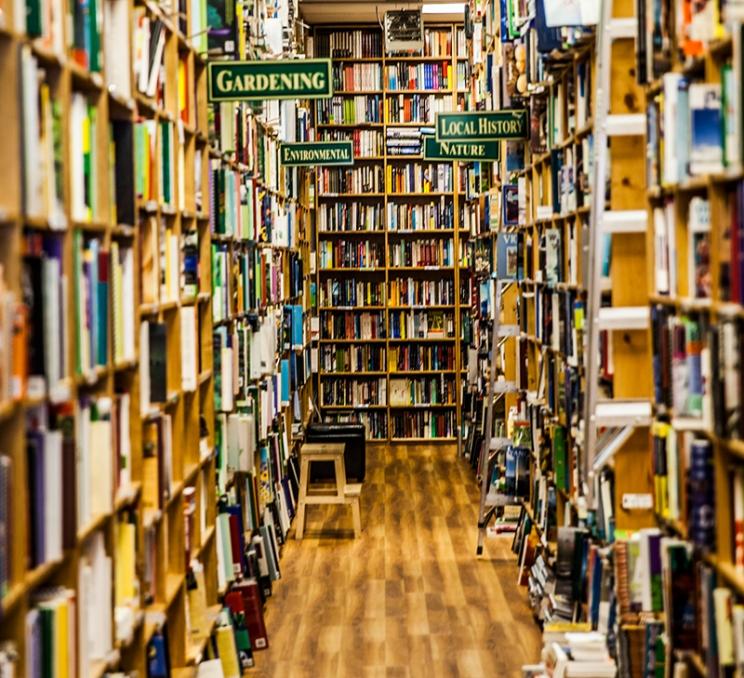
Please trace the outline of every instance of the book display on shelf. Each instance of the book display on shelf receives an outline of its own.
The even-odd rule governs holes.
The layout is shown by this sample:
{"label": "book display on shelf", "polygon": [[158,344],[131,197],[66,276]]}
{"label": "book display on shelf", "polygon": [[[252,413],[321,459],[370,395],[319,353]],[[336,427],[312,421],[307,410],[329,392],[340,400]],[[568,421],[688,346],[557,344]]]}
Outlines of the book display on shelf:
{"label": "book display on shelf", "polygon": [[[314,106],[319,140],[352,140],[356,162],[353,168],[321,167],[317,173],[317,265],[320,408],[327,420],[365,422],[369,440],[459,440],[461,371],[469,332],[465,308],[469,303],[468,253],[463,222],[464,171],[460,163],[423,161],[423,136],[434,134],[435,113],[458,110],[457,74],[467,71],[465,35],[458,25],[426,25],[423,51],[418,55],[384,56],[382,31],[374,25],[355,28],[316,26],[307,50],[315,57],[331,58],[335,97]],[[397,372],[420,371],[420,376],[406,380],[394,378]],[[426,372],[439,372],[447,367],[445,376],[426,378]]]}
{"label": "book display on shelf", "polygon": [[[312,172],[279,165],[280,142],[309,140],[310,110],[300,102],[266,102],[262,110],[223,102],[208,110],[206,51],[214,45],[236,44],[246,59],[255,54],[259,17],[282,24],[280,6],[257,6],[227,31],[205,30],[212,3],[202,0],[179,4],[179,14],[156,2],[132,6],[117,0],[72,4],[68,23],[53,2],[15,6],[3,14],[15,31],[3,35],[2,77],[20,94],[1,104],[8,123],[0,133],[13,159],[0,187],[0,240],[10,244],[0,254],[0,665],[20,675],[163,675],[214,658],[225,669],[232,660],[247,668],[254,650],[267,646],[262,606],[281,572],[279,554],[295,510],[298,470],[294,454],[311,398],[309,310],[316,283],[309,267],[314,210]],[[217,565],[227,562],[234,585],[227,591]]]}

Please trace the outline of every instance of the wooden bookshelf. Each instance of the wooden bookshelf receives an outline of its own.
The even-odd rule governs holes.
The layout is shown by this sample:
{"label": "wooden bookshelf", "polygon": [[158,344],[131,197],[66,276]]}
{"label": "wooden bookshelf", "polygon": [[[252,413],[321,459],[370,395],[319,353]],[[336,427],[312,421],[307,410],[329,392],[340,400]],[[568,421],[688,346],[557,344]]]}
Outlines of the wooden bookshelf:
{"label": "wooden bookshelf", "polygon": [[[215,393],[214,329],[221,323],[231,329],[254,313],[265,316],[290,303],[305,306],[303,337],[309,337],[311,287],[316,283],[309,269],[314,213],[311,172],[277,170],[278,184],[258,174],[254,179],[281,204],[296,206],[292,249],[273,241],[254,247],[268,250],[280,266],[293,255],[303,262],[297,291],[260,308],[234,307],[229,317],[213,320],[213,243],[235,252],[252,247],[230,233],[219,232],[210,187],[210,173],[218,166],[243,174],[253,169],[220,149],[207,102],[206,33],[198,13],[207,3],[188,3],[178,16],[159,3],[100,0],[100,63],[87,53],[87,66],[67,29],[67,15],[38,38],[26,34],[26,19],[4,11],[5,29],[0,34],[0,72],[15,95],[3,98],[4,123],[0,135],[9,153],[0,184],[0,328],[17,321],[22,344],[32,341],[29,329],[43,330],[32,310],[42,311],[43,324],[58,322],[59,338],[43,343],[46,373],[36,375],[31,357],[16,353],[13,371],[19,385],[8,384],[7,362],[0,369],[0,456],[6,468],[8,511],[2,545],[5,582],[0,580],[0,641],[9,642],[17,654],[16,675],[27,675],[30,646],[27,624],[41,594],[67,589],[77,606],[67,625],[76,648],[87,630],[75,631],[81,621],[104,630],[70,668],[70,675],[101,676],[112,670],[146,676],[149,641],[164,633],[173,675],[193,675],[215,630],[219,609],[217,535],[219,461]],[[34,436],[61,432],[67,425],[63,446],[59,524],[49,517],[52,530],[65,527],[62,546],[48,555],[35,553],[36,518],[43,501],[30,495],[34,469],[30,450]],[[87,483],[103,485],[104,510],[95,505],[82,514],[81,456],[83,415],[98,407],[101,420],[109,416],[109,445],[91,445]],[[162,27],[162,66],[155,65],[159,85],[151,95],[140,89],[133,44],[142,21]],[[163,371],[149,377],[164,378],[162,397],[154,397],[143,376],[148,371],[141,330],[155,325],[163,327]],[[209,626],[195,634],[189,631],[190,573],[196,560],[201,565]],[[29,296],[32,269],[53,259],[59,266],[40,298]],[[275,427],[286,431],[291,453],[301,435],[291,407],[283,407]],[[152,472],[152,430],[158,429],[156,444],[170,449],[169,470]],[[41,115],[37,124],[43,143],[29,149],[28,130],[33,128],[22,94]],[[117,578],[131,559],[133,596],[120,601]],[[313,381],[307,378],[299,392],[301,423],[307,422]],[[114,606],[130,609],[128,634],[123,635],[114,620]],[[119,541],[127,526],[134,525],[133,551],[124,558]],[[117,255],[130,267],[123,283],[114,274],[120,266]],[[256,112],[256,121],[265,135],[277,135]],[[128,429],[125,474],[121,462],[125,424]],[[139,145],[139,131],[151,131],[151,146]],[[11,334],[2,336],[0,353],[7,359]],[[128,396],[128,415],[119,417],[122,396]],[[89,282],[94,263],[101,268],[95,283]],[[83,131],[91,135],[86,147],[78,145]],[[86,320],[92,298],[98,315]],[[309,351],[309,343],[290,350]],[[288,358],[283,347],[276,360]]]}
{"label": "wooden bookshelf", "polygon": [[[381,86],[371,89],[342,87],[335,90],[334,97],[381,96],[383,123],[329,124],[321,121],[316,106],[316,126],[322,139],[326,130],[343,129],[354,130],[379,129],[379,140],[371,152],[357,153],[354,167],[377,166],[382,173],[383,189],[353,195],[324,192],[318,183],[319,210],[330,199],[364,198],[379,205],[381,214],[375,225],[376,231],[331,231],[322,229],[318,217],[317,246],[320,253],[322,242],[335,242],[339,240],[359,241],[366,236],[385,239],[385,252],[382,265],[362,268],[322,267],[318,264],[318,289],[320,302],[321,286],[333,280],[342,281],[352,275],[362,280],[384,277],[383,303],[354,307],[348,304],[335,308],[320,307],[321,325],[321,351],[319,365],[321,383],[331,382],[336,377],[347,380],[355,376],[344,370],[338,371],[324,367],[324,348],[330,351],[335,343],[341,347],[351,345],[378,347],[383,370],[367,370],[364,374],[385,378],[388,399],[391,378],[403,376],[402,372],[390,369],[387,358],[393,350],[412,345],[429,352],[437,344],[453,347],[453,364],[445,370],[405,370],[414,378],[449,375],[454,377],[454,404],[446,407],[413,405],[409,408],[376,404],[354,406],[361,409],[379,409],[385,412],[374,435],[368,430],[369,439],[379,441],[392,440],[394,413],[412,411],[454,409],[455,418],[449,424],[450,435],[427,438],[402,436],[396,440],[457,441],[460,424],[460,396],[462,367],[460,333],[461,304],[458,291],[461,277],[468,275],[465,267],[457,264],[461,247],[468,234],[459,224],[459,208],[462,196],[458,190],[460,171],[457,163],[451,163],[453,190],[393,192],[386,189],[388,167],[404,167],[403,163],[423,163],[423,155],[405,156],[391,155],[386,142],[388,129],[396,128],[414,131],[434,124],[434,106],[427,119],[394,122],[389,112],[389,102],[401,99],[450,100],[452,111],[457,107],[456,87],[457,55],[454,41],[459,28],[452,24],[431,23],[426,25],[427,29],[441,32],[451,40],[452,50],[447,56],[386,56],[381,49],[378,57],[351,57],[330,55],[334,64],[354,63],[378,67]],[[445,229],[395,230],[388,220],[388,206],[408,201],[421,206],[438,203],[442,200],[454,210],[453,227]],[[449,280],[453,286],[451,303],[403,306],[393,304],[389,296],[390,282],[408,277],[423,280]],[[453,265],[411,266],[392,266],[391,249],[395,242],[417,242],[424,238],[451,239]],[[453,320],[453,336],[414,338],[391,338],[391,314],[420,313],[426,309],[444,313]],[[323,337],[323,322],[335,314],[382,312],[385,339],[332,339]],[[387,66],[395,64],[408,66],[446,64],[452,71],[450,86],[435,89],[409,88],[392,89],[386,76]],[[338,26],[314,26],[314,42],[317,50],[321,37],[349,28]],[[323,402],[322,389],[319,395],[319,406],[330,415],[339,408],[348,410],[349,406],[336,407]],[[368,25],[354,28],[382,37],[378,27]]]}
{"label": "wooden bookshelf", "polygon": [[[185,601],[184,524],[185,488],[194,488],[197,517],[203,514],[191,536],[192,552],[205,566],[207,599],[216,602],[214,542],[199,527],[214,525],[214,454],[200,455],[199,416],[212,420],[211,335],[208,308],[180,296],[180,267],[178,295],[148,305],[141,302],[140,256],[144,248],[142,222],[147,215],[165,226],[181,252],[186,234],[195,233],[202,246],[197,259],[201,275],[199,292],[209,293],[209,223],[195,222],[191,214],[208,208],[195,203],[195,157],[202,156],[206,170],[207,147],[194,134],[196,130],[206,133],[206,64],[197,49],[155,4],[141,8],[151,20],[163,21],[165,77],[170,84],[161,101],[147,100],[133,91],[117,90],[108,42],[122,39],[131,46],[131,26],[117,26],[117,32],[102,36],[102,62],[95,72],[76,62],[71,53],[59,52],[21,31],[2,36],[3,77],[17,91],[34,91],[23,73],[21,59],[43,70],[43,81],[60,116],[55,173],[62,186],[59,205],[30,212],[24,200],[21,123],[22,107],[15,95],[4,99],[6,121],[2,133],[14,158],[4,166],[1,201],[7,217],[0,227],[0,240],[10,246],[2,249],[3,284],[20,300],[25,256],[34,238],[59,248],[60,275],[68,282],[60,301],[65,311],[63,370],[54,384],[48,374],[43,389],[30,393],[28,380],[23,392],[1,399],[0,450],[10,461],[10,512],[13,524],[9,543],[9,580],[1,602],[0,637],[15,644],[19,659],[17,674],[25,676],[27,643],[25,621],[40,591],[60,586],[73,591],[81,606],[80,573],[93,545],[101,543],[114,571],[121,566],[117,542],[122,521],[135,524],[135,570],[141,582],[144,568],[143,544],[147,510],[144,496],[143,427],[167,413],[172,423],[172,481],[168,500],[154,529],[159,533],[154,556],[160,565],[156,598],[149,602],[141,589],[134,599],[115,603],[132,610],[131,636],[119,638],[112,619],[104,656],[80,655],[75,674],[95,676],[116,668],[145,672],[148,621],[154,612],[163,609],[174,668],[185,663],[186,616]],[[71,520],[76,532],[58,556],[30,567],[29,535],[40,506],[28,494],[28,476],[34,471],[26,454],[28,422],[45,418],[54,410],[69,405],[79,426],[80,403],[115,401],[117,394],[129,394],[129,416],[119,425],[129,427],[128,480],[124,480],[112,454],[123,453],[117,440],[114,448],[94,450],[101,468],[116,472],[108,510],[96,511],[86,520],[75,514],[75,484],[63,485],[65,520]],[[104,279],[108,308],[95,322],[108,333],[95,362],[80,364],[81,343],[74,282],[83,276],[76,250],[95,244],[113,267],[115,253],[131,255],[131,307],[115,311],[114,279]],[[114,181],[115,174],[128,172],[126,162],[141,172],[133,145],[122,145],[122,156],[109,154],[112,124],[131,133],[139,120],[168,123],[174,133],[173,158],[183,158],[168,169],[174,192],[167,200],[149,204],[135,197],[135,176],[130,176],[128,196]],[[153,406],[147,418],[140,416],[139,319],[157,320],[166,323],[168,399]],[[81,217],[74,201],[75,159],[73,100],[83,101],[96,116],[95,135],[91,138],[90,193],[87,197],[87,216]],[[192,306],[200,320],[195,338],[202,380],[193,391],[182,387],[179,313]],[[127,336],[126,354],[120,355],[114,320],[124,313],[133,315],[132,334]],[[179,61],[185,70],[186,107],[179,106],[176,87]],[[98,617],[104,609],[96,599],[84,614]],[[208,451],[215,447],[212,429],[203,441]],[[121,221],[125,201],[129,203],[131,221]],[[74,454],[63,462],[77,476]],[[108,17],[117,3],[105,2],[100,5]],[[133,75],[128,49],[123,55],[131,79]],[[109,580],[108,596],[114,599],[115,580]],[[160,176],[155,176],[154,191],[161,192]],[[35,299],[40,308],[52,302]],[[5,15],[11,26],[19,19]],[[43,172],[29,164],[27,172]]]}

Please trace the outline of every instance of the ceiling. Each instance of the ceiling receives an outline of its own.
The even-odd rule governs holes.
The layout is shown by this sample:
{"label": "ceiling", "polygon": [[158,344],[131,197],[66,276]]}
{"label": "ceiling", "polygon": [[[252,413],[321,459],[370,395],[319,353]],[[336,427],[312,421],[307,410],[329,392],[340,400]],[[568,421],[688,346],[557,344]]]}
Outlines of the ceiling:
{"label": "ceiling", "polygon": [[[374,23],[382,21],[385,11],[401,9],[414,9],[421,6],[421,2],[371,2],[364,0],[347,0],[343,2],[330,2],[323,0],[299,0],[300,12],[304,20],[309,24],[343,24]],[[462,21],[463,16],[462,13],[454,15],[424,15],[425,22],[439,22]],[[437,0],[426,0],[428,4],[437,2]],[[440,0],[444,2],[453,0]]]}

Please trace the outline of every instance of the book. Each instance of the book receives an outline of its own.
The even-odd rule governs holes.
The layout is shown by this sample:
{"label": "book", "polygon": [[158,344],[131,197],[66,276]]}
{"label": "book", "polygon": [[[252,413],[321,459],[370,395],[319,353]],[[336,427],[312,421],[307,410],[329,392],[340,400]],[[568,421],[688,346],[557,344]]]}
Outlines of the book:
{"label": "book", "polygon": [[719,84],[691,83],[689,87],[690,127],[691,141],[689,170],[691,175],[709,174],[723,171],[721,87]]}

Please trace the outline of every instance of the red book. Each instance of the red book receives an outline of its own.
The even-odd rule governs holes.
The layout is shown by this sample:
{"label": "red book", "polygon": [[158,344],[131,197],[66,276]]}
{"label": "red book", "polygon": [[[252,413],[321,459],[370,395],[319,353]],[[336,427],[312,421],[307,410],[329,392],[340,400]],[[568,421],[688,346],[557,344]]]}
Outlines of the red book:
{"label": "red book", "polygon": [[253,579],[236,583],[233,588],[232,593],[237,593],[242,597],[246,623],[249,633],[252,645],[254,649],[267,649],[269,645],[263,613],[262,604],[257,582]]}

